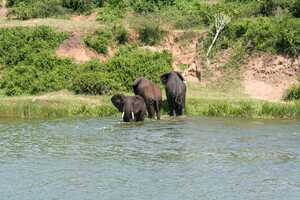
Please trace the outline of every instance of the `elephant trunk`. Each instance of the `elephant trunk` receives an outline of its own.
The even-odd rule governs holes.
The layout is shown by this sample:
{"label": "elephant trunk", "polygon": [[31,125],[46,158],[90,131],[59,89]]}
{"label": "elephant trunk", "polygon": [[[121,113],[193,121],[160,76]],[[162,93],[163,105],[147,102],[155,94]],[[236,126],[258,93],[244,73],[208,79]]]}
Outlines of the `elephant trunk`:
{"label": "elephant trunk", "polygon": [[135,120],[135,116],[133,110],[132,112],[132,108],[124,108],[122,116],[124,122],[128,122],[132,120]]}

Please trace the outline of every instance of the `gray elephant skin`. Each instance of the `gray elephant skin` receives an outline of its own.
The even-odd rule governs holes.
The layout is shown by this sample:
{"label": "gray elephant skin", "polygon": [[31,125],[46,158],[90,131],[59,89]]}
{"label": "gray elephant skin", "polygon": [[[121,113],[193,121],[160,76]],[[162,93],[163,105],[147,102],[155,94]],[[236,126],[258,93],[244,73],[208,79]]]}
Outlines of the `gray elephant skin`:
{"label": "gray elephant skin", "polygon": [[116,108],[122,113],[122,118],[124,122],[137,121],[143,121],[145,117],[146,113],[146,105],[144,100],[141,96],[137,95],[133,96],[126,96],[122,94],[115,94],[111,99],[111,101]]}
{"label": "gray elephant skin", "polygon": [[171,71],[172,72],[162,74],[160,77],[162,83],[165,87],[165,88],[167,99],[169,110],[169,115],[174,116],[174,115],[179,116],[184,114],[185,110],[186,89],[185,81],[183,77],[179,72]]}
{"label": "gray elephant skin", "polygon": [[162,102],[162,94],[160,89],[158,85],[155,84],[149,80],[148,80],[143,77],[139,77],[141,78],[136,79],[133,84],[133,90],[135,94],[135,95],[139,95],[142,96],[146,104],[148,115],[149,118],[153,118],[155,115],[155,113],[158,120],[160,119],[160,110]]}

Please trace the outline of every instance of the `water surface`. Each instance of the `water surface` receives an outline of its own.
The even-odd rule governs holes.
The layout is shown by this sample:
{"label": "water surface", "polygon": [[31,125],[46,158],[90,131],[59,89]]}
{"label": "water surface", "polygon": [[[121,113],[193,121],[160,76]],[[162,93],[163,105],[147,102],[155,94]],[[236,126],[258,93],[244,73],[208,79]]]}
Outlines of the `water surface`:
{"label": "water surface", "polygon": [[42,121],[0,121],[0,199],[9,200],[59,200],[119,200],[129,199],[134,200],[197,200],[201,199],[218,200],[258,200],[262,199],[271,200],[293,200],[300,199],[300,123],[295,121],[243,121],[232,119],[195,118],[180,118],[134,124],[119,123],[119,119],[73,119]]}

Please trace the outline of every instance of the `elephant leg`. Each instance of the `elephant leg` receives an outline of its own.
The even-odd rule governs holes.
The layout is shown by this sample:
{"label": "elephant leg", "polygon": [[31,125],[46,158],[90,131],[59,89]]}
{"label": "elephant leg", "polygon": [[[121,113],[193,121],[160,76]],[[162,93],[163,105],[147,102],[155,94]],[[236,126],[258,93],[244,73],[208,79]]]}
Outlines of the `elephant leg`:
{"label": "elephant leg", "polygon": [[154,110],[153,103],[150,101],[147,102],[147,107],[148,117],[152,119],[154,116],[155,111]]}
{"label": "elephant leg", "polygon": [[155,116],[155,108],[153,104],[151,104],[150,108],[151,118],[154,118]]}
{"label": "elephant leg", "polygon": [[160,120],[160,101],[155,101],[155,113],[156,111],[157,120]]}
{"label": "elephant leg", "polygon": [[174,116],[174,114],[173,109],[174,111],[173,107],[173,103],[172,99],[168,97],[167,99],[169,110],[169,114],[170,116]]}
{"label": "elephant leg", "polygon": [[145,116],[144,115],[142,111],[141,111],[137,113],[136,116],[136,121],[144,121]]}
{"label": "elephant leg", "polygon": [[176,110],[175,108],[176,112],[176,115],[179,116],[183,114],[183,109],[182,105],[176,105]]}

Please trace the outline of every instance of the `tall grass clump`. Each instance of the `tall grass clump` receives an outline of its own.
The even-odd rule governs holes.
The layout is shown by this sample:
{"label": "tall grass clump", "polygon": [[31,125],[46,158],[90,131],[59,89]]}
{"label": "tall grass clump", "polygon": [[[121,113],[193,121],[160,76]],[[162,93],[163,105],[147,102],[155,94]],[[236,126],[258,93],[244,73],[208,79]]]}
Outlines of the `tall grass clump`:
{"label": "tall grass clump", "polygon": [[298,82],[299,83],[295,84],[288,89],[287,90],[284,95],[283,98],[283,99],[287,101],[296,100],[300,100],[300,77],[298,77]]}
{"label": "tall grass clump", "polygon": [[137,29],[139,36],[139,40],[144,44],[149,45],[153,45],[157,44],[163,39],[165,35],[165,31],[161,28],[160,24],[152,21],[147,21],[144,21]]}

